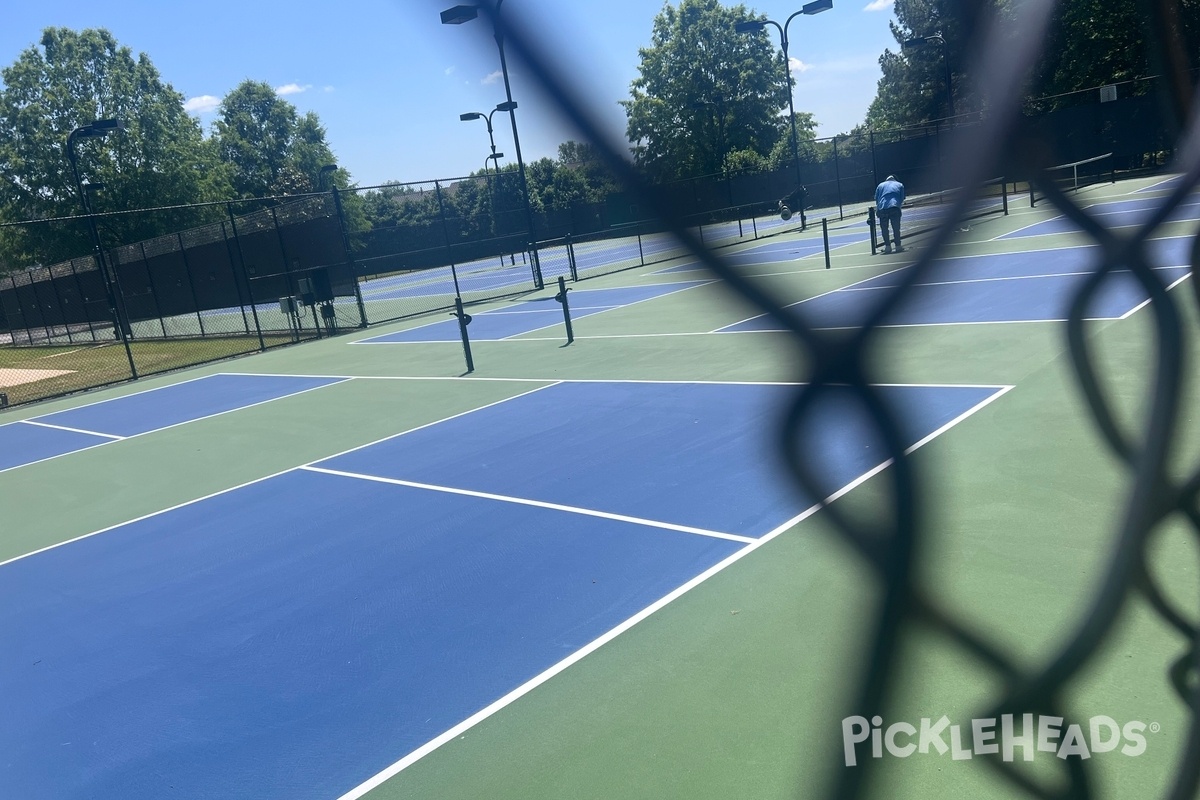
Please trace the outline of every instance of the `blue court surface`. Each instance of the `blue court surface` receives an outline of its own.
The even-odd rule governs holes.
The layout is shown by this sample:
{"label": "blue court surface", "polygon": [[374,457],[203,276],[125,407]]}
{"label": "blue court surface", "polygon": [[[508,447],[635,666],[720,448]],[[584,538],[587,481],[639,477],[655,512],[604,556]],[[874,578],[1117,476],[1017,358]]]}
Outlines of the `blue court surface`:
{"label": "blue court surface", "polygon": [[[0,683],[5,689],[0,796],[16,798],[329,800],[343,795],[597,640],[712,568],[785,529],[812,506],[812,500],[781,481],[764,422],[797,390],[782,385],[579,382],[546,385],[491,406],[0,565]],[[1006,387],[880,387],[901,415],[909,443],[924,442],[1002,394]],[[847,486],[881,466],[880,448],[869,435],[829,418],[807,441],[832,488]]]}
{"label": "blue court surface", "polygon": [[[1109,228],[1142,225],[1151,215],[1163,202],[1160,198],[1145,197],[1093,203],[1083,207],[1086,212]],[[998,240],[1012,239],[1079,231],[1078,226],[1067,217],[1060,215],[997,237]],[[1200,219],[1200,198],[1187,198],[1167,217],[1165,221],[1188,221]]]}
{"label": "blue court surface", "polygon": [[[736,266],[751,266],[792,261],[822,253],[824,249],[823,237],[810,238],[773,242],[721,255],[721,259]],[[831,249],[869,241],[869,231],[864,221],[861,232],[830,235],[829,240]],[[651,274],[664,274],[702,270],[706,269],[700,262],[692,262],[655,271]]]}
{"label": "blue court surface", "polygon": [[[544,329],[563,328],[565,323],[561,305],[551,297],[543,297],[473,314],[467,331],[472,341],[497,341]],[[572,320],[658,298],[704,284],[704,280],[592,290],[569,290],[568,299]],[[410,329],[360,340],[354,344],[372,344],[448,342],[460,340],[459,324],[456,317]]]}
{"label": "blue court surface", "polygon": [[54,457],[293,395],[339,382],[344,379],[285,376],[264,376],[219,374],[87,405],[0,426],[0,471],[10,469]]}
{"label": "blue court surface", "polygon": [[[885,325],[917,325],[1007,322],[1059,321],[1067,318],[1070,301],[1100,256],[1097,247],[1082,247],[948,259],[937,262],[886,320]],[[857,327],[863,323],[889,291],[903,280],[907,267],[793,304],[815,328]],[[1088,319],[1119,319],[1131,313],[1147,300],[1145,291],[1129,271],[1116,271],[1106,280],[1087,311]],[[1188,276],[1187,239],[1174,238],[1152,241],[1148,253],[1159,279],[1170,288]],[[781,331],[774,319],[760,315],[719,329],[723,332]]]}

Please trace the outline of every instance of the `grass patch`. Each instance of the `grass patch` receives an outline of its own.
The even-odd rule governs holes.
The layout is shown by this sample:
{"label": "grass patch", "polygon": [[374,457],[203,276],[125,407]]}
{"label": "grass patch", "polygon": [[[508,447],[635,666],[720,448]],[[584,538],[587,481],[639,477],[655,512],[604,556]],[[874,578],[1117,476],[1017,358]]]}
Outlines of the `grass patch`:
{"label": "grass patch", "polygon": [[[128,380],[132,377],[128,357],[122,343],[115,342],[99,344],[0,347],[0,370],[45,370],[49,377],[5,387],[0,379],[0,392],[7,393],[11,406]],[[144,341],[132,341],[129,348],[140,377],[255,352],[261,348],[258,337],[253,335],[218,338]],[[263,335],[267,348],[291,343],[290,335]],[[50,371],[67,371],[53,376]]]}

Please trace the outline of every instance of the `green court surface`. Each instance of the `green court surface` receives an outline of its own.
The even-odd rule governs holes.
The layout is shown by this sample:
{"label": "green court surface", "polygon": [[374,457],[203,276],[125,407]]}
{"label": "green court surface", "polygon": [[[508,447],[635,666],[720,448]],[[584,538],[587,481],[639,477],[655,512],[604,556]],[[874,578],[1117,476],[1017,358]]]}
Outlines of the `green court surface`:
{"label": "green court surface", "polygon": [[[341,798],[588,798],[805,798],[822,796],[843,760],[842,720],[850,715],[879,596],[875,576],[838,537],[819,510],[696,580],[620,632],[527,683],[522,675],[481,714],[424,747],[398,748],[390,765],[319,795]],[[473,340],[474,373],[466,375],[459,341],[365,345],[355,341],[446,319],[443,315],[379,327],[0,413],[2,425],[211,375],[237,374],[353,378],[0,471],[0,578],[32,553],[83,537],[213,495],[563,381],[722,383],[804,382],[807,354],[784,333],[737,327],[760,313],[715,282],[575,319],[572,345],[559,323],[497,341]],[[989,318],[985,308],[1012,285],[1047,278],[996,275],[970,289],[971,320],[938,317],[957,296],[930,297],[931,316],[878,330],[870,351],[874,383],[1011,388],[914,451],[925,534],[918,555],[919,579],[939,605],[1026,669],[1047,663],[1095,597],[1130,490],[1129,475],[1101,439],[1076,382],[1062,321],[1020,318],[1050,294],[1041,283],[1024,297],[1004,295],[1009,319]],[[1170,684],[1168,669],[1184,652],[1185,642],[1138,597],[1130,597],[1117,627],[1072,685],[1066,704],[1073,717],[1146,723],[1144,754],[1096,753],[1089,761],[1096,796],[1118,798],[1164,795],[1190,721]],[[894,676],[889,723],[946,717],[967,727],[1003,689],[995,673],[938,632],[915,625],[906,631],[902,667]],[[866,241],[834,249],[829,270],[820,253],[792,261],[781,254],[738,268],[786,302],[806,304],[847,297],[821,314],[851,312],[866,282],[905,266],[921,249],[917,239],[901,254],[871,256]],[[1084,328],[1107,390],[1128,430],[1134,430],[1148,410],[1156,345],[1150,308],[1119,297]],[[870,772],[870,796],[880,798],[1003,798],[1024,796],[986,764],[931,753],[879,758]],[[946,256],[1017,258],[1043,276],[1059,274],[1084,238],[1069,231],[1000,239],[1056,215],[1048,203],[1032,209],[1014,200],[1012,215],[987,220],[958,235]],[[1194,531],[1175,519],[1152,542],[1150,570],[1175,603],[1194,610],[1199,561]],[[1200,452],[1194,362],[1189,362],[1175,462],[1181,474],[1194,469]],[[659,265],[575,283],[572,300],[589,290],[697,279],[704,274],[665,275]],[[834,501],[853,515],[879,513],[888,486],[886,469]],[[1193,277],[1171,277],[1190,356],[1200,340]],[[513,436],[535,448],[572,419],[571,406],[554,419],[530,417]],[[1076,201],[1123,200],[1161,178],[1089,187]],[[1059,759],[1044,751],[1030,768],[1036,776],[1062,775]],[[333,759],[351,760],[362,742],[340,741],[321,744]],[[1193,236],[1195,220],[1165,225],[1161,236]],[[521,298],[471,308],[472,315],[509,308]],[[169,768],[145,764],[146,782],[170,775]],[[775,420],[766,414],[756,424],[769,439]],[[323,534],[334,542],[347,533],[332,525]],[[262,537],[274,536],[269,518],[258,525]]]}

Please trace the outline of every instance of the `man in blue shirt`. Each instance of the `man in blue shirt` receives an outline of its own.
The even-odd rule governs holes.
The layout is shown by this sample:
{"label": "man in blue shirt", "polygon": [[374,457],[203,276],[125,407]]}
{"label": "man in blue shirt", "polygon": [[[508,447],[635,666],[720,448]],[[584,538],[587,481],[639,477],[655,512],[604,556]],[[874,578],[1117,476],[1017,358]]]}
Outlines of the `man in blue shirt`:
{"label": "man in blue shirt", "polygon": [[877,186],[875,197],[877,214],[881,227],[885,254],[892,252],[891,241],[889,237],[889,223],[897,252],[902,252],[900,231],[901,209],[905,196],[905,187],[892,175],[888,175],[886,179]]}

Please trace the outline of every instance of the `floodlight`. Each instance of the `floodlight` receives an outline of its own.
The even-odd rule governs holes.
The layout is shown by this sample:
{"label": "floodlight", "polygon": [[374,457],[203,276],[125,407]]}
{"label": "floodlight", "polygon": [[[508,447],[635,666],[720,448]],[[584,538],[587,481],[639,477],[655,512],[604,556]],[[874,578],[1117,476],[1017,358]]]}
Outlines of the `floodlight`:
{"label": "floodlight", "polygon": [[440,16],[442,24],[451,24],[455,25],[464,23],[476,19],[478,15],[478,7],[471,5],[459,5],[441,12]]}

